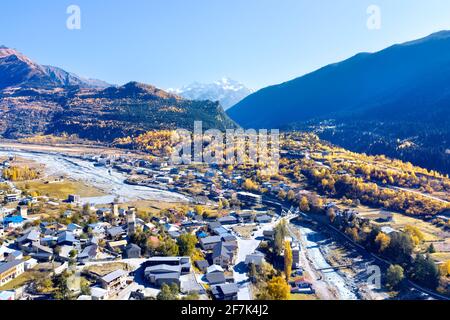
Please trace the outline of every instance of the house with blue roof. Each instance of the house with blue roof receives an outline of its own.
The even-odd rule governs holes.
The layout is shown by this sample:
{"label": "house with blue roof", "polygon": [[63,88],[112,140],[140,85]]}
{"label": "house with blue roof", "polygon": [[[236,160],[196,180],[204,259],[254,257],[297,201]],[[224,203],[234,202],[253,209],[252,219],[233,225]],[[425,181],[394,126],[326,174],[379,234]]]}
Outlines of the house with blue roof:
{"label": "house with blue roof", "polygon": [[79,241],[77,240],[72,232],[64,231],[63,232],[59,234],[57,240],[57,244],[60,246],[64,245],[71,246],[79,244]]}
{"label": "house with blue roof", "polygon": [[11,228],[18,228],[22,227],[25,221],[25,219],[21,216],[9,216],[4,218],[3,223],[4,227]]}
{"label": "house with blue roof", "polygon": [[201,231],[197,233],[197,237],[200,238],[204,238],[208,237],[208,234],[206,232],[202,231]]}

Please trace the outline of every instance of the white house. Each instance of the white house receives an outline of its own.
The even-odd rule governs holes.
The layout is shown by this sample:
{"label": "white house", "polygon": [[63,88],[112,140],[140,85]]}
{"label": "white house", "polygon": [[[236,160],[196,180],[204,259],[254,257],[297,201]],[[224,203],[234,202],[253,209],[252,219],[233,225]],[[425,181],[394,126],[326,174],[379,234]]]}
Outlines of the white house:
{"label": "white house", "polygon": [[72,223],[67,226],[67,231],[69,231],[73,233],[74,235],[79,237],[83,232],[83,228],[76,224]]}

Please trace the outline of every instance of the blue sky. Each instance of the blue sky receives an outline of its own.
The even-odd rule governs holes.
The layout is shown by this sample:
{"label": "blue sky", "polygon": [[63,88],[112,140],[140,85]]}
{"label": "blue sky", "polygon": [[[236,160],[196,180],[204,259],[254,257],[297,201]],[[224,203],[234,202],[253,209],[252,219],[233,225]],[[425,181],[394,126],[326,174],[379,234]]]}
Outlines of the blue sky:
{"label": "blue sky", "polygon": [[[286,81],[314,70],[326,64],[339,61],[362,51],[376,51],[393,44],[425,36],[433,32],[450,28],[450,1],[444,0],[252,0],[137,0],[119,1],[97,0],[36,0],[2,1],[0,8],[0,44],[15,48],[40,63],[55,65],[84,76],[97,78],[116,84],[122,84],[132,80],[153,84],[162,88],[177,87],[196,81],[210,82],[226,76],[239,81],[254,89]],[[81,8],[81,30],[67,30],[66,25],[66,8],[74,3]],[[381,10],[381,30],[369,30],[366,25],[368,17],[366,10],[371,4],[378,5]]]}

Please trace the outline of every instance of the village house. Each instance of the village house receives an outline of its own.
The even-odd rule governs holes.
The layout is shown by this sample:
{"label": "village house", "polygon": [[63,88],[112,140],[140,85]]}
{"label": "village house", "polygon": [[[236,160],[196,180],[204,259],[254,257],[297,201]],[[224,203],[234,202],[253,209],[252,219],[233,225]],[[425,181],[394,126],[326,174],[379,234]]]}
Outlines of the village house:
{"label": "village house", "polygon": [[247,192],[238,192],[237,194],[237,198],[240,202],[250,206],[256,206],[262,204],[262,196],[260,195],[255,194]]}
{"label": "village house", "polygon": [[81,253],[79,253],[77,258],[79,262],[84,263],[97,260],[100,253],[100,252],[99,248],[97,244],[91,244],[89,245],[88,245],[83,249]]}
{"label": "village house", "polygon": [[119,240],[117,241],[108,241],[107,244],[108,249],[116,253],[122,253],[125,249],[128,244],[127,240]]}
{"label": "village house", "polygon": [[157,181],[164,184],[172,184],[173,182],[173,178],[165,176],[160,176],[156,178],[156,182]]}
{"label": "village house", "polygon": [[76,239],[74,234],[72,232],[66,231],[62,231],[58,236],[57,240],[57,244],[60,246],[64,245],[71,246],[79,245],[79,240]]}
{"label": "village house", "polygon": [[264,240],[271,241],[273,241],[274,240],[275,232],[274,230],[264,230],[263,233]]}
{"label": "village house", "polygon": [[117,293],[126,286],[126,282],[127,274],[124,270],[120,269],[112,272],[100,278],[100,283],[103,289],[107,290],[109,296],[113,295]]}
{"label": "village house", "polygon": [[207,269],[206,271],[207,275],[209,273],[220,272],[224,272],[224,270],[221,266],[213,264],[214,265],[210,265]]}
{"label": "village house", "polygon": [[95,286],[90,288],[91,294],[91,300],[106,300],[109,298],[109,294],[108,290],[104,289],[100,287]]}
{"label": "village house", "polygon": [[26,271],[33,269],[36,265],[37,267],[38,261],[35,259],[31,258],[29,259],[24,262],[25,270]]}
{"label": "village house", "polygon": [[67,230],[66,229],[66,227],[62,224],[58,223],[54,223],[42,222],[40,225],[41,232],[42,232],[44,236],[56,235],[59,231]]}
{"label": "village house", "polygon": [[221,284],[214,286],[211,287],[211,291],[214,298],[214,299],[219,300],[237,300],[237,296],[239,289],[237,285],[233,283],[227,283],[225,284]]}
{"label": "village house", "polygon": [[248,266],[253,265],[258,267],[262,266],[262,265],[264,261],[264,254],[260,253],[261,252],[257,252],[246,256],[245,260],[245,264]]}
{"label": "village house", "polygon": [[219,223],[221,222],[216,221],[212,221],[208,223],[208,229],[211,233],[214,229],[221,227],[222,225]]}
{"label": "village house", "polygon": [[4,200],[8,203],[15,202],[20,200],[20,197],[22,192],[19,190],[15,190],[15,192],[14,193],[6,194]]}
{"label": "village house", "polygon": [[0,261],[10,261],[14,260],[21,259],[23,258],[23,254],[22,252],[5,246],[1,246],[0,249]]}
{"label": "village house", "polygon": [[199,241],[201,246],[203,250],[207,250],[205,251],[211,250],[218,244],[222,241],[220,236],[208,236],[210,237],[201,238]]}
{"label": "village house", "polygon": [[238,219],[236,217],[229,215],[230,216],[225,216],[218,219],[218,222],[222,225],[229,225],[236,224],[238,223]]}
{"label": "village house", "polygon": [[221,242],[214,247],[211,256],[211,260],[213,264],[221,266],[223,268],[228,269],[229,266],[233,263],[234,255],[233,251],[222,242]]}
{"label": "village house", "polygon": [[299,244],[300,243],[293,241],[295,242],[291,242],[292,260],[292,268],[295,269],[299,269],[300,267],[300,252],[301,248]]}
{"label": "village house", "polygon": [[3,224],[5,228],[10,229],[17,229],[23,227],[25,220],[22,216],[8,216],[3,219]]}
{"label": "village house", "polygon": [[131,243],[127,245],[124,251],[124,257],[125,259],[129,259],[140,258],[141,254],[141,249],[138,245]]}
{"label": "village house", "polygon": [[215,285],[222,284],[226,283],[226,279],[225,275],[223,271],[214,271],[216,272],[211,272],[206,274],[205,277],[206,281],[211,285]]}
{"label": "village house", "polygon": [[109,228],[108,228],[106,232],[109,239],[115,240],[119,240],[120,239],[124,236],[126,235],[126,231],[124,227],[120,226],[115,227]]}
{"label": "village house", "polygon": [[224,233],[221,237],[223,243],[225,243],[225,245],[231,248],[231,247],[235,247],[233,248],[237,249],[238,245],[237,237],[229,233],[225,234]]}
{"label": "village house", "polygon": [[100,237],[104,237],[105,232],[109,225],[109,224],[102,222],[96,222],[98,223],[89,224],[88,226],[91,230],[93,235]]}
{"label": "village house", "polygon": [[22,235],[22,236],[16,239],[16,244],[17,242],[18,247],[22,249],[27,248],[34,243],[39,243],[40,239],[40,231],[36,229],[31,229],[27,231]]}
{"label": "village house", "polygon": [[80,203],[81,201],[81,197],[79,195],[71,194],[69,196],[68,194],[67,202],[70,203]]}
{"label": "village house", "polygon": [[112,215],[112,213],[111,208],[103,207],[105,208],[101,208],[97,209],[96,214],[101,217],[106,217],[110,215]]}
{"label": "village house", "polygon": [[4,286],[6,284],[19,276],[24,273],[25,269],[24,261],[20,259],[16,260],[14,260],[6,262],[0,264],[0,286]]}
{"label": "village house", "polygon": [[202,272],[206,272],[206,271],[209,266],[209,264],[207,260],[199,260],[195,261],[195,264],[198,269]]}
{"label": "village house", "polygon": [[272,217],[268,215],[264,214],[262,215],[257,215],[255,219],[255,223],[256,222],[260,224],[264,224],[272,222]]}
{"label": "village house", "polygon": [[83,228],[80,226],[74,223],[70,223],[67,227],[67,231],[72,232],[75,236],[80,237],[83,232]]}
{"label": "village house", "polygon": [[244,210],[242,211],[236,214],[236,215],[240,223],[252,223],[254,220],[254,215],[252,211],[248,210]]}
{"label": "village house", "polygon": [[147,267],[144,272],[145,278],[153,285],[160,287],[164,284],[170,285],[174,283],[180,286],[180,278],[182,269],[181,265],[173,265],[161,264]]}
{"label": "village house", "polygon": [[221,226],[219,227],[218,227],[212,230],[212,233],[218,236],[222,236],[226,234],[228,234],[228,230],[226,229],[222,226]]}
{"label": "village house", "polygon": [[30,250],[29,255],[33,258],[41,262],[44,262],[49,261],[53,258],[54,254],[53,249],[47,246],[42,245],[38,243],[34,243],[31,247]]}
{"label": "village house", "polygon": [[190,257],[152,257],[146,260],[143,267],[145,267],[162,265],[177,266],[181,266],[181,273],[182,275],[190,273],[191,269],[191,262]]}

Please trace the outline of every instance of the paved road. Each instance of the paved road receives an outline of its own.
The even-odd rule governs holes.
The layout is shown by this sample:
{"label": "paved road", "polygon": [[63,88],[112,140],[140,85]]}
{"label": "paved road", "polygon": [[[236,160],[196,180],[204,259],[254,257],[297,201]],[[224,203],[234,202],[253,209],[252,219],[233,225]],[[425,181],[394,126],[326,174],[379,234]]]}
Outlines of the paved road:
{"label": "paved road", "polygon": [[259,226],[257,231],[255,231],[251,239],[245,239],[235,234],[237,238],[238,246],[238,250],[234,268],[233,269],[233,275],[235,282],[239,288],[238,296],[238,300],[252,300],[252,295],[250,291],[250,279],[248,278],[247,271],[248,271],[245,265],[245,260],[247,255],[254,253],[260,244],[262,240],[263,236],[263,231],[272,229],[278,223],[279,219],[277,219],[270,223]]}
{"label": "paved road", "polygon": [[388,188],[399,190],[416,194],[424,197],[427,198],[441,202],[446,204],[450,204],[450,202],[449,202],[445,200],[429,194],[423,193],[422,192],[406,188],[399,187],[393,186],[389,186]]}

